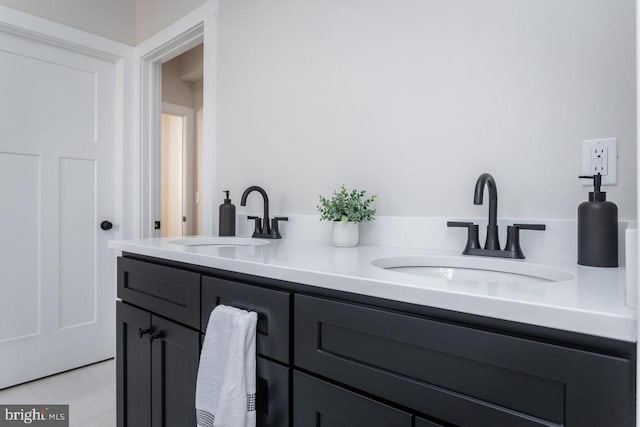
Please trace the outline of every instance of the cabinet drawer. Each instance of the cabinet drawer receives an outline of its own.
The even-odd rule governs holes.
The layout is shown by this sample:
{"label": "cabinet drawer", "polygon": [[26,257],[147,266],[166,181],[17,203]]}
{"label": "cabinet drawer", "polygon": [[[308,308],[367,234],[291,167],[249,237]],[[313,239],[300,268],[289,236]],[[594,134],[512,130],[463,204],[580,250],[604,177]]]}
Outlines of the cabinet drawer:
{"label": "cabinet drawer", "polygon": [[412,415],[318,379],[296,371],[294,375],[294,427],[412,427]]}
{"label": "cabinet drawer", "polygon": [[117,283],[118,297],[125,301],[189,326],[198,329],[200,322],[200,274],[137,260],[120,257],[118,261],[118,279]]}
{"label": "cabinet drawer", "polygon": [[374,308],[300,295],[295,296],[295,357],[296,365],[449,423],[465,426],[554,426],[566,424],[578,426],[631,425],[633,409],[630,397],[633,393],[633,363],[629,360],[597,354]]}
{"label": "cabinet drawer", "polygon": [[289,364],[290,342],[289,330],[290,304],[291,297],[289,293],[216,278],[203,276],[202,281],[202,330],[205,331],[212,310],[218,305],[226,305],[256,312],[258,316],[256,344],[258,354],[275,359],[284,363]]}

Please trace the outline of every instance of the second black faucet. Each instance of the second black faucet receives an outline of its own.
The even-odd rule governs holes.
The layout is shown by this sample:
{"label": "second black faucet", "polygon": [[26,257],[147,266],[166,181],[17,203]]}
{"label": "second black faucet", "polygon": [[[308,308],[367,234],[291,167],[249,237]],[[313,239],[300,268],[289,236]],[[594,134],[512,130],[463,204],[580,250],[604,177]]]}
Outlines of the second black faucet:
{"label": "second black faucet", "polygon": [[497,189],[495,181],[492,175],[488,173],[483,173],[476,181],[474,196],[474,205],[483,205],[483,197],[485,186],[489,189],[489,214],[485,246],[482,249],[479,243],[478,226],[470,222],[447,222],[447,227],[460,227],[468,229],[467,243],[463,251],[464,255],[489,256],[494,257],[524,259],[525,257],[520,245],[519,230],[546,230],[545,225],[531,224],[516,224],[507,227],[507,243],[505,249],[501,250],[498,236],[497,213]]}

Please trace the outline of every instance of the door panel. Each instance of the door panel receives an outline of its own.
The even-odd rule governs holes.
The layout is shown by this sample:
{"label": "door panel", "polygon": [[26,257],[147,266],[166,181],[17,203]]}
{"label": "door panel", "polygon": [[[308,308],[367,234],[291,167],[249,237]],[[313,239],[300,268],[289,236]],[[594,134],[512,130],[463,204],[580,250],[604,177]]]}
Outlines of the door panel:
{"label": "door panel", "polygon": [[[7,130],[22,133],[36,133],[50,136],[58,136],[71,140],[95,142],[96,136],[96,94],[97,74],[95,70],[88,68],[81,58],[75,55],[77,60],[70,58],[68,53],[61,49],[52,48],[37,42],[21,43],[19,37],[3,35],[4,42],[0,51],[0,61],[2,65],[0,91],[10,102],[3,102],[0,106],[0,116],[3,124],[8,126]],[[17,45],[34,45],[34,50],[18,51]],[[54,58],[55,51],[61,53],[62,57]],[[44,48],[49,52],[41,52]]]}
{"label": "door panel", "polygon": [[114,63],[17,35],[0,32],[0,92],[3,98],[0,108],[0,228],[2,240],[13,244],[0,247],[0,269],[3,273],[0,288],[3,297],[0,303],[0,366],[10,367],[0,371],[0,389],[23,382],[113,357],[115,348],[115,323],[114,253],[106,247],[114,232],[99,229],[101,220],[113,220],[115,212],[114,185],[115,118],[116,92]]}
{"label": "door panel", "polygon": [[[40,157],[36,155],[29,155],[10,153],[0,153],[0,174],[11,176],[13,185],[0,181],[0,219],[0,236],[8,236],[10,227],[21,230],[20,245],[0,244],[0,265],[2,265],[2,277],[0,285],[4,294],[0,301],[0,348],[10,345],[5,341],[14,340],[23,340],[40,333],[39,306],[41,263],[39,257],[39,229]],[[24,209],[12,209],[13,206],[22,206]],[[12,290],[7,293],[8,286]]]}
{"label": "door panel", "polygon": [[[97,282],[95,256],[95,235],[94,230],[96,222],[96,160],[60,158],[60,275],[60,327],[65,328],[93,322],[97,319],[96,304],[86,304],[97,299]],[[77,236],[84,236],[80,240]]]}

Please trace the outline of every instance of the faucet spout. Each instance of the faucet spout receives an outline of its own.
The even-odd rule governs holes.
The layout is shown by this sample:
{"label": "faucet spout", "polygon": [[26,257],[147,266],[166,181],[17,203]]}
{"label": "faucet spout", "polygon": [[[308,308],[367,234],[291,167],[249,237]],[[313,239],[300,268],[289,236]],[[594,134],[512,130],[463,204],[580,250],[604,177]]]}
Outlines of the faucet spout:
{"label": "faucet spout", "polygon": [[483,205],[483,197],[485,186],[488,188],[489,194],[489,214],[487,230],[487,236],[485,244],[485,249],[499,250],[500,246],[498,238],[497,213],[497,189],[495,181],[492,175],[488,173],[483,173],[476,181],[474,196],[474,205]]}
{"label": "faucet spout", "polygon": [[474,205],[483,205],[483,200],[484,188],[488,186],[489,196],[489,225],[497,225],[497,189],[495,181],[492,175],[488,173],[484,173],[477,179],[475,187],[474,198]]}
{"label": "faucet spout", "polygon": [[246,189],[242,195],[241,200],[241,206],[246,206],[247,197],[251,193],[255,191],[259,192],[262,196],[263,200],[263,220],[262,229],[260,232],[268,234],[272,231],[269,222],[269,201],[268,196],[265,190],[258,186],[251,186]]}

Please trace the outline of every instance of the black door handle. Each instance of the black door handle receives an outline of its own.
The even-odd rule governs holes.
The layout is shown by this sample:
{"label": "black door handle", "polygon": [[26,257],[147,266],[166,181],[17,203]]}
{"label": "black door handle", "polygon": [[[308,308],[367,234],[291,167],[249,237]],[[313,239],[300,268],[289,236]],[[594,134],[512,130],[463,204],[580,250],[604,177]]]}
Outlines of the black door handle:
{"label": "black door handle", "polygon": [[113,224],[109,221],[102,221],[100,225],[100,228],[105,231],[111,230],[113,228]]}

